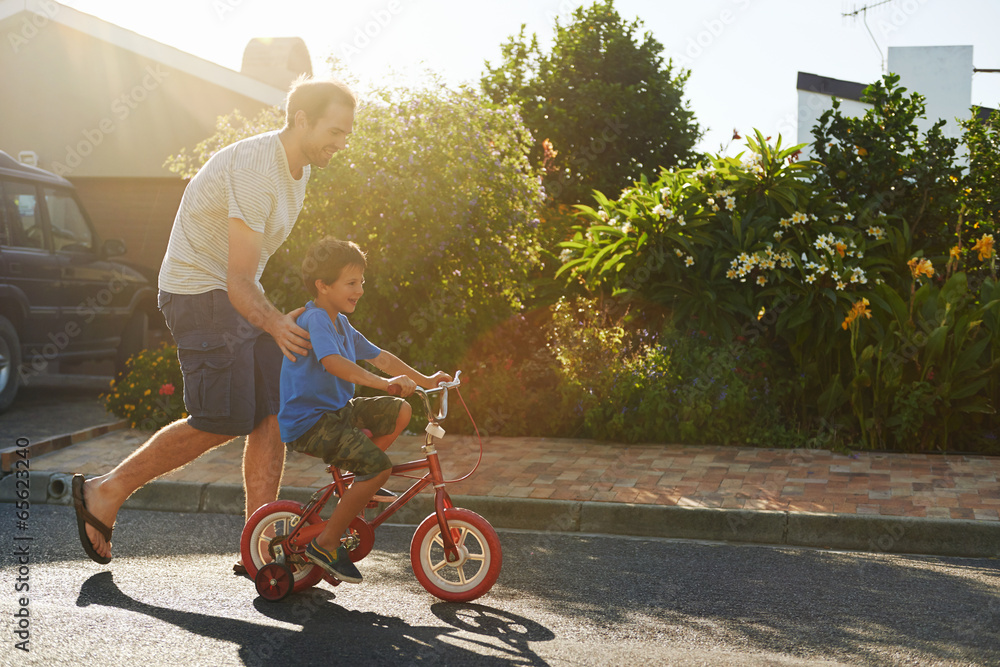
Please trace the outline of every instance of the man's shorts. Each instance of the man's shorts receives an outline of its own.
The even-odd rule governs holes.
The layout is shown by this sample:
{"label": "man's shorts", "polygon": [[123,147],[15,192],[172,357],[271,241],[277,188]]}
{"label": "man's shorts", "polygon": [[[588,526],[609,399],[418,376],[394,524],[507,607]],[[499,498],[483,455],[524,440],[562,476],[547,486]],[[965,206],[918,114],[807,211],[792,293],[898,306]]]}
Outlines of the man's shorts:
{"label": "man's shorts", "polygon": [[198,430],[224,435],[238,436],[249,434],[264,418],[278,413],[280,406],[280,372],[283,354],[271,336],[250,324],[234,309],[225,290],[213,290],[202,294],[182,295],[159,291],[158,304],[178,348],[178,356],[184,380],[184,400],[189,424]]}
{"label": "man's shorts", "polygon": [[287,445],[290,449],[319,457],[327,464],[355,473],[358,479],[367,478],[392,467],[389,457],[360,430],[367,427],[376,436],[393,432],[404,399],[390,396],[355,397],[343,408],[335,412],[326,413],[303,435]]}

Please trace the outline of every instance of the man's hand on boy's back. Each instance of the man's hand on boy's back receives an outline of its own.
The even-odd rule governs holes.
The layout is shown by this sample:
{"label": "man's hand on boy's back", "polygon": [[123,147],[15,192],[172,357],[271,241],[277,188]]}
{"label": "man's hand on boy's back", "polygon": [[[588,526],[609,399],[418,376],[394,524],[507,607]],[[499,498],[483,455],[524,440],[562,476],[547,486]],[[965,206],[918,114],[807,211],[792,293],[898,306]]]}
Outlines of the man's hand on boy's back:
{"label": "man's hand on boy's back", "polygon": [[296,320],[301,313],[305,311],[305,307],[303,306],[278,317],[273,321],[269,332],[275,340],[287,358],[294,362],[298,358],[294,355],[303,356],[308,354],[311,347],[309,340],[309,333],[297,324]]}

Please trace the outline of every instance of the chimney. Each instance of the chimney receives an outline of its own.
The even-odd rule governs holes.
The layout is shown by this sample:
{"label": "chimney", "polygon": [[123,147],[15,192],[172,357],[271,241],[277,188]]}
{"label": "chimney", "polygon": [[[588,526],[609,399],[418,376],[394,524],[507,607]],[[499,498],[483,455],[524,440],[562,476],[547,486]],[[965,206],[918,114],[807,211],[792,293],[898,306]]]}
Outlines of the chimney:
{"label": "chimney", "polygon": [[244,74],[281,90],[288,90],[291,83],[303,73],[312,75],[311,59],[304,41],[297,37],[285,37],[281,38],[254,38],[248,44],[244,52],[241,71]]}

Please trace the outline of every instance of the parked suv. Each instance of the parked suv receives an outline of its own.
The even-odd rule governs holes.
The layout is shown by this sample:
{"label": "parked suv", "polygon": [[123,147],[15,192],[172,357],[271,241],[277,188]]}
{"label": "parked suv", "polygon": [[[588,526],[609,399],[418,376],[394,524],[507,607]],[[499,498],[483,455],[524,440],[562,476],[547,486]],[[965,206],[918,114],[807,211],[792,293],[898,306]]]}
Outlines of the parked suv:
{"label": "parked suv", "polygon": [[28,383],[35,374],[56,372],[62,362],[115,359],[120,371],[129,356],[143,348],[150,315],[155,315],[155,289],[141,273],[111,258],[126,253],[123,241],[115,239],[101,241],[69,181],[49,172],[20,163],[0,150],[0,413],[10,407],[21,383]]}

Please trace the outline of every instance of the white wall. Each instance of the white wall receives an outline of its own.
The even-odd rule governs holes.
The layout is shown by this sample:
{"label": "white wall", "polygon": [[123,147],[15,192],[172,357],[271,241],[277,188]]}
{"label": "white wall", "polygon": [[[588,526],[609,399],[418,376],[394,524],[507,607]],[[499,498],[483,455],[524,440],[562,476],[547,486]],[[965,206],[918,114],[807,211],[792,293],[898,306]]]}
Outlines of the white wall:
{"label": "white wall", "polygon": [[[945,136],[961,137],[961,130],[955,118],[967,119],[971,117],[973,61],[973,46],[937,46],[932,47],[889,47],[888,52],[888,70],[901,76],[899,84],[907,89],[907,93],[918,92],[926,98],[926,119],[919,119],[917,125],[922,134],[939,119],[945,119],[947,123],[944,129]],[[811,130],[822,113],[832,106],[832,96],[798,90],[798,114],[797,143],[812,143]],[[870,106],[856,101],[841,99],[841,112],[848,116],[861,117]],[[812,152],[804,148],[802,159],[807,159]]]}
{"label": "white wall", "polygon": [[[808,159],[812,155],[811,146],[814,140],[811,131],[823,113],[832,107],[832,96],[808,91],[798,90],[798,109],[797,144],[809,144],[803,151],[802,159]],[[840,109],[842,113],[850,117],[861,117],[871,105],[848,99],[840,98]]]}
{"label": "white wall", "polygon": [[889,47],[888,52],[888,70],[900,76],[900,85],[911,91],[918,92],[926,97],[926,119],[918,122],[918,126],[922,133],[929,129],[939,118],[948,121],[944,129],[945,137],[961,137],[961,129],[955,119],[960,118],[964,120],[971,117],[970,109],[972,97],[973,46],[936,46],[932,47]]}

